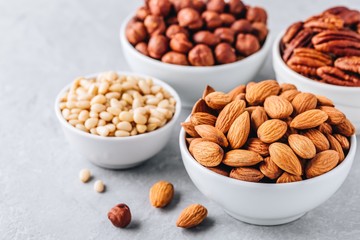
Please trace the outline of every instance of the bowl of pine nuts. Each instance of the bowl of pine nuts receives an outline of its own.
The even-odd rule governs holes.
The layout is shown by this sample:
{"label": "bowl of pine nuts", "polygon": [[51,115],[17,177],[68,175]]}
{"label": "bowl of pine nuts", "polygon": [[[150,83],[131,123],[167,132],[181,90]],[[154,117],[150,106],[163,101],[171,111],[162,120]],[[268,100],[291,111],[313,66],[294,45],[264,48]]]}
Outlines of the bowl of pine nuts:
{"label": "bowl of pine nuts", "polygon": [[155,155],[166,145],[181,111],[181,101],[175,90],[163,81],[147,76],[125,72],[106,72],[77,78],[72,83],[61,90],[56,99],[55,106],[55,112],[65,135],[71,146],[93,163],[101,167],[115,169],[129,168],[140,164]]}

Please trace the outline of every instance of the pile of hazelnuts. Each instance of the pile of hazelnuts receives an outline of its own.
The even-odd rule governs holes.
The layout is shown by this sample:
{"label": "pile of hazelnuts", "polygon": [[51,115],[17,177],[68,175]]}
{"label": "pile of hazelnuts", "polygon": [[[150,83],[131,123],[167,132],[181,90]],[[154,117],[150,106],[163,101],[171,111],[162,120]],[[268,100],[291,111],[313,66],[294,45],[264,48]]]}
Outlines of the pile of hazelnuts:
{"label": "pile of hazelnuts", "polygon": [[266,25],[267,19],[267,13],[263,8],[247,6],[240,0],[145,0],[145,6],[140,7],[126,28],[126,36],[129,42],[141,53],[152,58],[160,60],[166,63],[182,65],[203,66],[210,66],[231,63],[242,59],[258,51],[263,44],[268,34],[268,30]]}

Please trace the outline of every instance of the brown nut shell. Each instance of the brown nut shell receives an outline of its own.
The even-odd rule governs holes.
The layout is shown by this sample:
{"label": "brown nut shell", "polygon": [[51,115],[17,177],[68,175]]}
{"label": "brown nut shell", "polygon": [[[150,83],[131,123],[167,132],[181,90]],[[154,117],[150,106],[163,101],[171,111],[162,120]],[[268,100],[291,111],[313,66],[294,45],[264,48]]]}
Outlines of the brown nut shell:
{"label": "brown nut shell", "polygon": [[193,41],[196,43],[201,44],[205,44],[209,46],[213,46],[217,45],[220,41],[219,37],[217,36],[213,33],[209,31],[199,31],[193,35]]}
{"label": "brown nut shell", "polygon": [[236,50],[241,54],[245,56],[248,56],[256,52],[260,49],[260,45],[258,39],[254,36],[250,34],[243,34],[241,33],[237,35],[236,46]]}
{"label": "brown nut shell", "polygon": [[149,54],[152,58],[159,59],[168,51],[168,44],[169,46],[168,40],[165,36],[161,35],[155,35],[150,38],[148,45],[148,50]]}
{"label": "brown nut shell", "polygon": [[136,45],[136,44],[145,40],[147,36],[147,32],[145,27],[143,23],[139,22],[131,22],[127,25],[126,30],[126,32],[125,33],[128,40],[132,45]]}
{"label": "brown nut shell", "polygon": [[151,13],[151,14],[159,16],[164,16],[164,17],[168,15],[170,11],[171,7],[171,4],[169,0],[148,0],[148,4],[147,4]]}
{"label": "brown nut shell", "polygon": [[188,59],[192,66],[211,66],[215,64],[215,62],[214,57],[212,51],[207,45],[203,44],[199,44],[190,50],[190,51],[188,55]]}
{"label": "brown nut shell", "polygon": [[229,43],[221,43],[217,45],[215,49],[215,56],[217,63],[222,64],[231,63],[236,61],[236,55],[235,51]]}
{"label": "brown nut shell", "polygon": [[188,39],[186,35],[183,33],[176,33],[170,41],[170,48],[174,51],[181,53],[185,53],[189,52],[193,45]]}
{"label": "brown nut shell", "polygon": [[183,66],[189,65],[189,63],[187,59],[187,56],[184,54],[172,51],[168,52],[161,58],[161,61],[166,63],[180,65],[185,65]]}

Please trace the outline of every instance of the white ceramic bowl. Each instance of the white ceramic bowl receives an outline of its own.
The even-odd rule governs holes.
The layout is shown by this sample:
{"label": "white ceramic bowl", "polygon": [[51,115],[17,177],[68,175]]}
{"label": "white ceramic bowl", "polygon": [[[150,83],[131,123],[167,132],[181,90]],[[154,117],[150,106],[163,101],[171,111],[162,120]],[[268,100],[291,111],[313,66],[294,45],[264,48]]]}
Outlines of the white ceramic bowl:
{"label": "white ceramic bowl", "polygon": [[[152,132],[126,137],[104,137],[87,133],[77,129],[68,123],[62,116],[59,106],[60,97],[70,88],[70,85],[66,86],[58,95],[55,102],[55,113],[62,127],[64,133],[71,146],[93,163],[101,167],[115,169],[120,169],[129,168],[140,164],[153,156],[161,150],[168,142],[175,124],[181,112],[181,102],[179,97],[175,90],[167,84],[155,78],[133,73],[123,72],[118,72],[119,75],[128,75],[137,76],[145,78],[152,78],[154,83],[161,86],[169,92],[175,99],[177,101],[176,108],[173,118],[164,126]],[[97,76],[94,74],[87,77]]]}
{"label": "white ceramic bowl", "polygon": [[204,195],[222,207],[225,212],[237,219],[251,224],[262,225],[275,225],[287,223],[295,220],[299,218],[309,211],[320,205],[332,196],[341,186],[348,174],[352,165],[355,155],[357,145],[355,136],[351,136],[351,146],[348,154],[344,161],[331,171],[315,178],[298,182],[279,184],[255,183],[243,181],[226,177],[209,170],[201,165],[192,157],[187,148],[185,140],[185,131],[181,129],[179,140],[182,159],[188,174],[195,185]]}
{"label": "white ceramic bowl", "polygon": [[260,50],[254,54],[240,61],[228,64],[206,67],[183,66],[164,63],[146,56],[138,52],[127,40],[125,34],[125,29],[128,22],[134,14],[131,14],[128,18],[123,21],[120,32],[120,39],[123,51],[123,54],[131,68],[134,72],[138,72],[157,77],[168,83],[176,89],[180,96],[184,106],[189,107],[195,103],[201,95],[206,85],[209,85],[213,87],[217,90],[227,92],[239,85],[244,84],[252,80],[261,68],[269,50],[271,45],[271,37],[269,33],[266,41]]}
{"label": "white ceramic bowl", "polygon": [[276,76],[277,81],[281,83],[285,82],[295,84],[299,90],[325,96],[333,100],[336,107],[346,114],[347,118],[353,123],[356,128],[356,133],[360,135],[360,87],[347,87],[339,86],[318,82],[303,76],[294,71],[288,67],[282,59],[280,52],[280,42],[283,35],[285,31],[282,31],[277,37],[274,42],[272,51],[273,57],[273,66]]}

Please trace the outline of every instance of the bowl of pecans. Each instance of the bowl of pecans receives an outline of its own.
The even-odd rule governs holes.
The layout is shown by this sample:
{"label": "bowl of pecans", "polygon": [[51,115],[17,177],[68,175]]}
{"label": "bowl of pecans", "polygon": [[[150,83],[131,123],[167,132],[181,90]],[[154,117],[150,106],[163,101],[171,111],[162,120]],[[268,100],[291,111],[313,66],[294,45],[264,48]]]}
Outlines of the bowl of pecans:
{"label": "bowl of pecans", "polygon": [[138,74],[123,72],[106,72],[77,78],[69,85],[64,88],[58,95],[55,102],[55,112],[65,135],[71,146],[93,163],[105,168],[120,169],[133,167],[145,161],[155,155],[166,145],[181,111],[181,101],[175,90],[163,81],[151,77]]}
{"label": "bowl of pecans", "polygon": [[261,82],[238,86],[228,93],[224,93],[207,86],[202,97],[193,107],[192,113],[182,125],[179,141],[182,159],[188,174],[195,185],[205,196],[217,203],[230,215],[244,222],[260,225],[275,225],[287,223],[296,220],[328,199],[338,190],[346,178],[351,168],[357,147],[354,127],[344,114],[335,108],[331,100],[323,96],[317,96],[311,93],[301,92],[294,85],[286,83],[280,85],[274,80],[266,80]]}
{"label": "bowl of pecans", "polygon": [[225,1],[221,0],[211,0],[207,1],[193,0],[186,1],[180,0],[149,0],[145,4],[123,21],[120,32],[120,39],[124,56],[133,71],[140,72],[163,79],[177,90],[182,100],[184,106],[189,107],[193,105],[205,86],[209,84],[223,91],[227,91],[239,84],[248,82],[255,76],[262,65],[271,46],[271,38],[267,26],[267,13],[263,8],[254,6],[247,6],[240,0]]}
{"label": "bowl of pecans", "polygon": [[333,7],[316,16],[311,17],[303,22],[297,22],[278,35],[273,45],[273,65],[276,75],[278,81],[296,84],[300,90],[313,92],[320,95],[331,96],[334,102],[339,109],[344,112],[357,128],[357,133],[360,134],[360,112],[358,111],[360,107],[360,12],[344,7]]}

